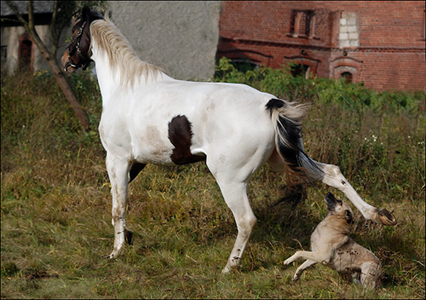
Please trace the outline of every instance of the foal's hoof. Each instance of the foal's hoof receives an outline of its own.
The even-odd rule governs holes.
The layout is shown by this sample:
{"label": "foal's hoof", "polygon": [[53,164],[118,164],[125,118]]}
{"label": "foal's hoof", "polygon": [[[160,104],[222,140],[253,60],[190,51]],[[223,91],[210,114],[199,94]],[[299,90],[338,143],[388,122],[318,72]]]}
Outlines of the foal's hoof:
{"label": "foal's hoof", "polygon": [[128,245],[132,245],[133,244],[133,240],[132,239],[133,233],[130,231],[126,229],[124,229],[124,233],[125,241]]}
{"label": "foal's hoof", "polygon": [[378,212],[379,218],[382,224],[385,225],[390,226],[394,226],[398,223],[397,222],[394,216],[385,209],[379,209]]}

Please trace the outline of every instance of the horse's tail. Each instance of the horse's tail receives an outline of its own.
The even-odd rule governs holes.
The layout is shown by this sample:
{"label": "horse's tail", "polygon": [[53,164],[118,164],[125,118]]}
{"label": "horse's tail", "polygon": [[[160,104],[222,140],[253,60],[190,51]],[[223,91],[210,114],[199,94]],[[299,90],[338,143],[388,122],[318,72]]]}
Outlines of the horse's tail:
{"label": "horse's tail", "polygon": [[301,122],[306,113],[307,104],[297,104],[278,99],[272,99],[267,103],[266,108],[270,113],[271,119],[275,127],[275,142],[277,151],[283,159],[286,165],[287,186],[297,186],[305,183],[310,179],[318,180],[323,177],[323,172],[311,158],[304,152],[301,134],[302,127]]}

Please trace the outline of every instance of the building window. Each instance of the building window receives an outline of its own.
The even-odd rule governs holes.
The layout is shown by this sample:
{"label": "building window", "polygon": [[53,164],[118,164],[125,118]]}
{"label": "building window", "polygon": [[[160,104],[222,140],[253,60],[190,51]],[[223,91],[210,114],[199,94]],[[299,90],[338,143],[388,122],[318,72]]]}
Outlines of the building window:
{"label": "building window", "polygon": [[7,59],[7,46],[1,46],[1,59]]}
{"label": "building window", "polygon": [[21,42],[21,43],[19,51],[19,68],[22,70],[29,70],[31,66],[32,42],[28,40],[25,40]]}
{"label": "building window", "polygon": [[23,33],[19,38],[18,59],[18,66],[19,70],[24,71],[28,71],[32,72],[33,44],[30,37],[28,33]]}
{"label": "building window", "polygon": [[340,78],[343,79],[346,84],[352,83],[353,81],[353,77],[352,73],[348,72],[344,72],[340,74]]}
{"label": "building window", "polygon": [[309,66],[304,64],[295,64],[291,66],[291,70],[290,71],[293,77],[302,77],[307,78],[309,73]]}
{"label": "building window", "polygon": [[232,59],[231,63],[237,70],[244,73],[250,70],[251,71],[258,68],[259,67],[259,63],[249,59],[245,59],[244,58],[240,59]]}
{"label": "building window", "polygon": [[290,67],[289,72],[295,77],[299,76],[303,76],[307,79],[316,76],[318,64],[322,61],[311,56],[311,54],[304,50],[302,50],[300,55],[290,56],[285,56],[283,61],[286,66]]}
{"label": "building window", "polygon": [[356,13],[346,12],[342,12],[340,20],[339,39],[339,47],[341,48],[356,47],[360,47],[359,38],[360,34],[359,30],[358,17]]}
{"label": "building window", "polygon": [[288,36],[294,37],[307,38],[314,38],[315,32],[315,12],[312,10],[293,10],[291,15],[290,32]]}

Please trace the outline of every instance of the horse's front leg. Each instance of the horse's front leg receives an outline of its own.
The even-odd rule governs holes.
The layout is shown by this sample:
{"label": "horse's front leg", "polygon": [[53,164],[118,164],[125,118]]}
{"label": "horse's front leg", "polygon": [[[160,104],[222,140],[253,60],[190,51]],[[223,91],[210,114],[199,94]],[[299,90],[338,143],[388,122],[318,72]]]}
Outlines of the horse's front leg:
{"label": "horse's front leg", "polygon": [[125,214],[128,183],[129,180],[128,175],[130,166],[127,159],[121,159],[109,153],[108,152],[106,161],[107,169],[111,184],[112,204],[112,223],[114,227],[115,235],[113,252],[109,256],[109,258],[113,258],[119,255],[125,240]]}

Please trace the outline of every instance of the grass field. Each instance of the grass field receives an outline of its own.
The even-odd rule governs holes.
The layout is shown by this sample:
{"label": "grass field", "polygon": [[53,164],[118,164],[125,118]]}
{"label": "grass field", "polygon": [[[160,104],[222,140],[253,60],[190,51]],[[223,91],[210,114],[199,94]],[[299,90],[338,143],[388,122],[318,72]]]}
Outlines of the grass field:
{"label": "grass field", "polygon": [[[393,211],[398,221],[396,227],[384,227],[366,222],[354,206],[355,224],[351,237],[378,256],[384,266],[383,286],[373,291],[365,290],[360,286],[342,281],[337,273],[321,265],[306,271],[298,283],[292,283],[291,279],[300,261],[285,267],[282,262],[296,251],[309,248],[309,237],[315,227],[327,214],[323,197],[329,191],[342,198],[342,194],[323,185],[313,184],[308,187],[308,198],[294,209],[286,203],[275,204],[284,194],[284,176],[270,172],[268,165],[263,167],[252,180],[249,189],[249,197],[258,220],[239,269],[227,274],[221,274],[236,237],[237,230],[231,213],[223,200],[217,184],[204,163],[175,167],[147,166],[135,181],[130,184],[127,220],[127,226],[134,234],[134,244],[126,246],[123,255],[113,261],[105,259],[113,247],[113,228],[111,224],[111,200],[103,150],[96,130],[101,110],[101,102],[97,84],[83,73],[71,78],[78,97],[88,112],[93,131],[86,133],[82,131],[68,104],[52,78],[48,74],[2,77],[1,94],[1,298],[312,298],[423,299],[425,295],[425,127],[424,95],[374,94],[375,99],[392,96],[388,103],[408,103],[400,107],[369,105],[359,106],[357,99],[370,100],[370,94],[355,89],[350,92],[318,82],[312,97],[313,103],[304,124],[304,138],[306,151],[313,159],[338,165],[360,195],[369,203]],[[293,95],[309,92],[303,84],[292,89]],[[344,96],[342,104],[333,96],[339,93]]]}

